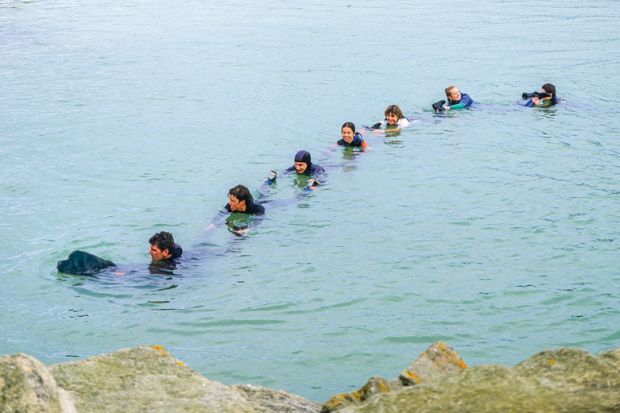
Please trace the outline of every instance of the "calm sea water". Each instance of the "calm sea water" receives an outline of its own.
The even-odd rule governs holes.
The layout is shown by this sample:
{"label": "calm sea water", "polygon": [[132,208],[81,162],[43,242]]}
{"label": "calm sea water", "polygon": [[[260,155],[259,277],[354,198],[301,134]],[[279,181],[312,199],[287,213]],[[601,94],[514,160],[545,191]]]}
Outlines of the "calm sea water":
{"label": "calm sea water", "polygon": [[[370,375],[393,377],[433,341],[446,340],[471,364],[513,364],[544,348],[574,345],[596,353],[620,345],[620,150],[618,110],[620,103],[620,43],[616,24],[620,16],[618,1],[448,1],[414,4],[388,2],[298,1],[167,2],[159,1],[0,1],[0,282],[0,353],[27,352],[51,364],[140,344],[162,344],[206,377],[228,383],[251,383],[285,389],[319,401],[363,384]],[[273,210],[243,239],[219,228],[208,248],[211,255],[171,277],[143,276],[84,278],[57,274],[54,264],[76,248],[122,263],[148,263],[147,240],[155,231],[170,230],[187,251],[197,244],[209,221],[225,203],[228,188],[240,183],[256,189],[270,169],[287,167],[301,147],[310,150],[317,162],[329,165],[330,183],[296,205]],[[398,103],[417,123],[397,137],[368,136],[372,150],[358,157],[331,148],[344,120],[367,125],[381,119],[386,104]],[[453,82],[484,106],[440,118],[426,111]],[[516,106],[521,92],[536,89],[552,81],[566,102],[548,111]],[[272,198],[282,200],[296,193],[292,179],[281,178]]]}

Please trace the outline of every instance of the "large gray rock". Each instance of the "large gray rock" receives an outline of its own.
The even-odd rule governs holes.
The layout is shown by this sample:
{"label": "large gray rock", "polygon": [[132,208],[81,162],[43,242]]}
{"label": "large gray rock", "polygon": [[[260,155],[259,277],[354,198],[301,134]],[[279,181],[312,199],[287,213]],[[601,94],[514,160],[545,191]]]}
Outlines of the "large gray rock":
{"label": "large gray rock", "polygon": [[448,375],[453,375],[461,372],[468,367],[458,353],[444,342],[438,341],[425,350],[411,365],[400,374],[399,379],[406,385],[411,385],[425,383],[430,383]]}
{"label": "large gray rock", "polygon": [[344,413],[398,412],[433,413],[455,412],[464,413],[527,412],[553,413],[620,412],[620,348],[596,357],[580,350],[562,349],[542,352],[512,368],[497,366],[483,366],[469,368],[458,374],[441,378],[432,383],[406,387],[399,391],[374,396],[362,405],[349,405],[338,411]]}
{"label": "large gray rock", "polygon": [[54,365],[51,369],[58,385],[70,392],[80,413],[102,412],[111,413],[172,413],[177,412],[190,413],[194,412],[209,413],[252,413],[273,412],[310,413],[319,411],[321,405],[287,393],[254,386],[227,386],[221,383],[209,380],[190,369],[181,361],[173,357],[161,346],[144,346],[115,352],[79,361]]}
{"label": "large gray rock", "polygon": [[337,394],[328,400],[322,407],[322,413],[341,411],[348,407],[354,408],[363,404],[378,395],[397,392],[403,389],[403,386],[408,386],[432,382],[446,376],[457,374],[467,368],[466,364],[457,352],[445,343],[440,341],[430,346],[406,369],[400,375],[398,380],[389,380],[379,377],[373,377],[363,386],[354,392]]}
{"label": "large gray rock", "polygon": [[236,390],[252,405],[256,412],[267,413],[318,413],[321,408],[320,404],[290,393],[282,391],[278,391],[259,386],[251,385],[235,385],[231,387]]}
{"label": "large gray rock", "polygon": [[5,413],[61,413],[62,411],[57,384],[45,365],[33,357],[23,354],[18,354],[0,357],[0,412]]}

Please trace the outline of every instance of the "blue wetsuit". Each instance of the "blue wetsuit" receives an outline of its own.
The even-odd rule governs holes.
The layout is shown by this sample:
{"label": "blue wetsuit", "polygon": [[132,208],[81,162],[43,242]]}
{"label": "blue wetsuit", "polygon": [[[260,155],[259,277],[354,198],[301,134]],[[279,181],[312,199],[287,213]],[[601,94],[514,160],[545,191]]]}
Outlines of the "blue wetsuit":
{"label": "blue wetsuit", "polygon": [[453,101],[449,100],[448,105],[450,106],[451,110],[458,109],[463,109],[471,107],[474,102],[469,95],[465,93],[461,93],[461,99],[458,101]]}

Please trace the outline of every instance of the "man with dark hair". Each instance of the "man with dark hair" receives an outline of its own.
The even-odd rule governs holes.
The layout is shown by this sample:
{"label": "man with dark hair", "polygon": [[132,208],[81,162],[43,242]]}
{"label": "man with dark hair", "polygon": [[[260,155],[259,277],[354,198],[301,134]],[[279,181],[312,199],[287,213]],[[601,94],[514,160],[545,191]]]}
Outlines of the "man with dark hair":
{"label": "man with dark hair", "polygon": [[[172,235],[168,232],[163,231],[153,235],[149,240],[150,247],[149,250],[152,260],[148,270],[152,273],[161,274],[171,274],[171,270],[175,269],[176,264],[175,260],[181,256],[183,251],[180,245],[176,244]],[[115,275],[125,275],[127,272],[126,266],[117,267],[115,263],[101,258],[87,252],[81,251],[73,251],[66,260],[59,261],[57,265],[58,271],[63,273],[81,275],[94,275],[105,269],[116,266]]]}
{"label": "man with dark hair", "polygon": [[156,263],[160,262],[173,260],[181,256],[183,251],[180,245],[176,244],[171,233],[163,231],[155,234],[149,239],[150,249],[149,247],[149,253],[152,258],[152,263]]}
{"label": "man with dark hair", "polygon": [[259,204],[255,204],[253,197],[248,188],[242,185],[237,185],[229,190],[228,195],[228,202],[225,207],[226,211],[231,212],[245,213],[247,214],[260,215],[264,214],[265,210],[263,206]]}

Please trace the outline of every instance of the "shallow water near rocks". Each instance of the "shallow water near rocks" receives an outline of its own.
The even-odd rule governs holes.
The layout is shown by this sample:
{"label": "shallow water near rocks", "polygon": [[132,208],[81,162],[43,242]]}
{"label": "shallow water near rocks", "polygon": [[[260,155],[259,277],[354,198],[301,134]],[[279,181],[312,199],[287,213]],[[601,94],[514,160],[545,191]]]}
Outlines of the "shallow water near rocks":
{"label": "shallow water near rocks", "polygon": [[[620,141],[618,131],[620,51],[617,2],[447,2],[424,4],[325,2],[140,2],[0,1],[0,198],[2,245],[0,252],[0,353],[26,352],[52,364],[141,344],[161,344],[202,374],[225,383],[251,383],[283,389],[320,401],[363,384],[371,374],[393,377],[433,341],[446,340],[471,364],[513,364],[546,347],[572,346],[599,352],[619,345]],[[297,203],[267,211],[265,219],[241,239],[220,227],[207,245],[200,239],[210,220],[225,203],[228,189],[240,182],[256,190],[270,169],[287,167],[302,147],[329,171],[329,184]],[[57,274],[55,264],[77,248],[117,262],[146,269],[148,237],[160,230],[170,230],[187,251],[202,247],[208,255],[179,270],[175,277],[151,276],[141,270],[123,277],[86,278]],[[373,150],[360,155],[331,149],[345,120],[367,125],[381,119],[384,107],[397,102],[416,123],[397,136],[366,135]],[[436,117],[427,110],[453,82],[482,104],[473,110]],[[522,92],[538,89],[545,81],[554,83],[565,102],[552,109],[526,109],[515,104]],[[292,179],[281,177],[271,196],[273,200],[290,198],[297,192]]]}

